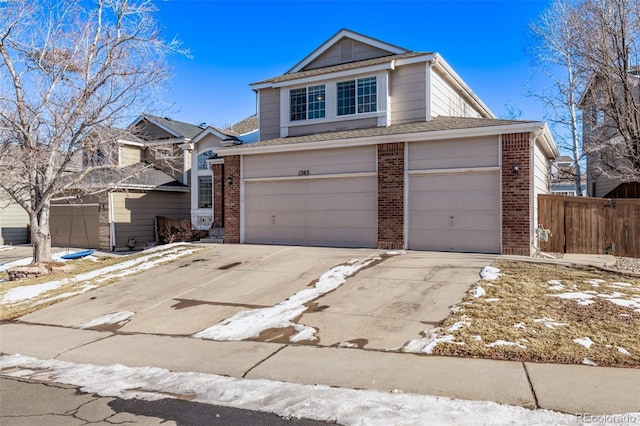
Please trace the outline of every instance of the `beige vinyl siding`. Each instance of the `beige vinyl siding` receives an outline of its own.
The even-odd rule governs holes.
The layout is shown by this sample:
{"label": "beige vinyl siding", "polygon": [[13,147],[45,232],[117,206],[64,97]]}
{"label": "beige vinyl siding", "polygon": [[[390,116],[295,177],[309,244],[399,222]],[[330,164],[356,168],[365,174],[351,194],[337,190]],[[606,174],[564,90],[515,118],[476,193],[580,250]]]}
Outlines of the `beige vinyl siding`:
{"label": "beige vinyl siding", "polygon": [[[176,144],[168,144],[164,145],[155,145],[144,150],[144,159],[178,181],[184,184],[184,170],[185,166],[184,159],[184,151]],[[161,147],[162,149],[171,148],[173,157],[169,158],[156,158],[156,155]]]}
{"label": "beige vinyl siding", "polygon": [[243,167],[244,178],[298,177],[301,171],[309,171],[309,177],[331,174],[370,172],[376,172],[376,151],[375,146],[361,146],[341,149],[335,149],[319,150],[312,153],[305,151],[244,156]]}
{"label": "beige vinyl siding", "polygon": [[29,240],[28,231],[29,218],[25,210],[17,204],[13,203],[6,205],[6,199],[0,198],[0,245],[26,244]]}
{"label": "beige vinyl siding", "polygon": [[479,167],[494,167],[499,165],[499,161],[498,136],[488,136],[484,137],[410,143],[408,146],[409,153],[408,158],[408,170],[422,170]]}
{"label": "beige vinyl siding", "polygon": [[341,60],[340,56],[341,44],[348,38],[344,38],[319,56],[301,70],[302,71],[310,70],[325,67],[336,65],[343,63],[366,60],[390,55],[392,53],[364,43],[355,40],[349,39],[348,40],[353,42],[352,48],[353,55],[345,60]]}
{"label": "beige vinyl siding", "polygon": [[442,76],[432,68],[430,76],[431,86],[431,113],[432,117],[443,116],[472,117],[480,117],[480,114],[467,102],[464,99]]}
{"label": "beige vinyl siding", "polygon": [[120,162],[119,166],[124,167],[139,163],[142,161],[143,157],[141,148],[133,146],[121,145],[119,146],[120,152]]}
{"label": "beige vinyl siding", "polygon": [[339,131],[375,127],[377,126],[378,120],[376,117],[341,121],[336,121],[298,126],[289,126],[289,136],[300,136],[331,131]]}
{"label": "beige vinyl siding", "polygon": [[259,136],[260,140],[266,140],[280,137],[280,89],[269,89],[261,89],[259,92]]}
{"label": "beige vinyl siding", "polygon": [[126,247],[129,237],[134,237],[138,245],[155,242],[155,216],[163,216],[173,218],[190,218],[190,193],[157,191],[139,192],[113,193],[113,214],[116,239],[115,244],[116,248]]}
{"label": "beige vinyl siding", "polygon": [[[534,206],[533,219],[533,223],[537,228],[538,222],[538,195],[550,193],[549,180],[549,170],[547,157],[536,143],[534,150],[533,184],[534,189],[533,200]],[[505,167],[510,167],[510,165],[505,165]]]}
{"label": "beige vinyl siding", "polygon": [[141,135],[145,138],[151,140],[164,139],[176,137],[173,133],[168,132],[154,124],[142,121],[135,128],[135,133]]}
{"label": "beige vinyl siding", "polygon": [[390,82],[391,118],[391,124],[396,124],[426,120],[426,67],[424,63],[398,67],[391,75]]}

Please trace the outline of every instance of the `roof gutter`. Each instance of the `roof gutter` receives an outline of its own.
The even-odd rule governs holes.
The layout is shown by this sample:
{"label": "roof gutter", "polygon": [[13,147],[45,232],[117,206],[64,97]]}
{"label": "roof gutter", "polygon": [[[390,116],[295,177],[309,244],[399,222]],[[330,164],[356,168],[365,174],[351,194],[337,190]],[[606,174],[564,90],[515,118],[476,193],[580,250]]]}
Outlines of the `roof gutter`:
{"label": "roof gutter", "polygon": [[305,142],[286,144],[256,146],[246,145],[239,147],[224,148],[216,152],[219,157],[235,155],[244,155],[325,149],[345,147],[345,141],[348,140],[348,146],[359,146],[374,145],[401,141],[406,142],[413,142],[448,139],[481,136],[488,136],[512,133],[543,131],[543,140],[548,146],[549,152],[558,152],[544,122],[533,122],[496,126],[476,127],[461,129],[405,133],[338,139],[332,139],[323,141]]}

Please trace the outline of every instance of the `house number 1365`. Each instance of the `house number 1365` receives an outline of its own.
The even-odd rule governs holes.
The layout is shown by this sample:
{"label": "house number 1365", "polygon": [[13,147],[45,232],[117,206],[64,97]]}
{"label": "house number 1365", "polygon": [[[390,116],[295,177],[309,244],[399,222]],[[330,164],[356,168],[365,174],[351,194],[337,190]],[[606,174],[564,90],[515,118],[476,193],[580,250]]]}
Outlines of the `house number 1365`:
{"label": "house number 1365", "polygon": [[300,170],[299,172],[299,176],[306,176],[310,175],[310,170]]}

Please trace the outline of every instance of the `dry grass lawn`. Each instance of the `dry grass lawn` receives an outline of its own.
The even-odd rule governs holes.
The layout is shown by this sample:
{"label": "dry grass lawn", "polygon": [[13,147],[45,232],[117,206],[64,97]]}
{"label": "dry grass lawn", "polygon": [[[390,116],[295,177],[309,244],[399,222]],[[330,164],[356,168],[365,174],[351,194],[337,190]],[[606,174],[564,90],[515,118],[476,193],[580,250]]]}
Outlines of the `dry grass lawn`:
{"label": "dry grass lawn", "polygon": [[487,292],[479,298],[470,293],[442,324],[439,336],[453,336],[452,342],[439,342],[433,350],[433,354],[525,361],[582,364],[593,363],[597,365],[640,368],[640,277],[608,272],[592,268],[505,261],[498,261],[493,265],[501,270],[502,275],[498,279],[481,281],[476,284]]}

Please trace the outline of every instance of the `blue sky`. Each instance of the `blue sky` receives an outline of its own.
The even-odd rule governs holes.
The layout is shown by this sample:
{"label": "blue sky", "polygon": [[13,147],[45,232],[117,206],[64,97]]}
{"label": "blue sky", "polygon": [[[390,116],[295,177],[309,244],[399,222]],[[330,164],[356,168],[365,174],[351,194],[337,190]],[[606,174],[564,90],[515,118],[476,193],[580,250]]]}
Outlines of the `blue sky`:
{"label": "blue sky", "polygon": [[159,10],[157,18],[166,38],[176,37],[192,52],[193,59],[173,56],[169,58],[175,74],[162,98],[170,105],[164,114],[179,120],[221,126],[235,122],[255,113],[255,95],[248,84],[282,74],[342,28],[346,28],[415,51],[438,51],[497,116],[505,115],[507,103],[522,110],[522,119],[544,120],[544,109],[535,99],[525,96],[526,87],[534,74],[525,51],[528,40],[528,24],[550,4],[549,0],[403,1],[358,0],[354,1],[292,1],[207,1],[169,0],[157,3]]}

